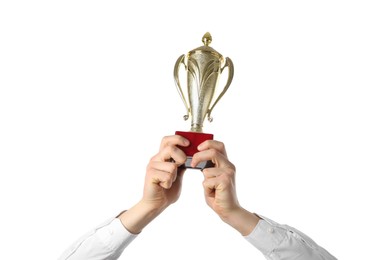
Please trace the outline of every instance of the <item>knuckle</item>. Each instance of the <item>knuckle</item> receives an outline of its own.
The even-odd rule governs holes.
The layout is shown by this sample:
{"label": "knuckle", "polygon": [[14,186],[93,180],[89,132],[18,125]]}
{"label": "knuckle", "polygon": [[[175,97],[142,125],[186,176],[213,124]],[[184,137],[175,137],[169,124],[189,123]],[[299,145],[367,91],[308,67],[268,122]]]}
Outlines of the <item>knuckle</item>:
{"label": "knuckle", "polygon": [[173,150],[174,150],[172,146],[169,145],[164,147],[165,152],[170,153],[168,154],[172,154]]}
{"label": "knuckle", "polygon": [[176,153],[179,149],[175,146],[170,146],[169,145],[171,154]]}
{"label": "knuckle", "polygon": [[164,136],[161,140],[160,147],[162,148],[166,146],[168,144],[171,137],[169,136]]}
{"label": "knuckle", "polygon": [[214,140],[213,140],[207,140],[204,142],[207,147],[211,147],[214,141],[215,142]]}
{"label": "knuckle", "polygon": [[164,143],[168,141],[170,137],[170,136],[167,135],[163,137],[161,142]]}
{"label": "knuckle", "polygon": [[155,162],[151,160],[147,165],[146,167],[146,171],[148,172],[152,171],[155,167]]}
{"label": "knuckle", "polygon": [[215,149],[210,149],[210,153],[211,157],[215,158],[217,156],[219,152]]}
{"label": "knuckle", "polygon": [[224,151],[225,149],[225,144],[221,142],[218,142],[218,148],[220,151]]}
{"label": "knuckle", "polygon": [[175,163],[169,163],[168,167],[167,165],[168,172],[172,174],[173,173],[175,172],[176,168],[177,168]]}
{"label": "knuckle", "polygon": [[232,167],[230,167],[226,169],[226,174],[230,176],[234,176],[235,172],[235,170],[234,166]]}
{"label": "knuckle", "polygon": [[186,162],[187,158],[187,157],[184,153],[184,152],[178,157],[177,164],[180,165]]}
{"label": "knuckle", "polygon": [[157,154],[153,156],[152,156],[149,161],[150,162],[156,161],[156,160],[158,156],[158,154]]}
{"label": "knuckle", "polygon": [[231,168],[235,173],[236,171],[236,166],[232,163],[230,163],[231,167]]}
{"label": "knuckle", "polygon": [[210,170],[208,169],[210,168],[206,168],[202,170],[202,172],[204,176],[208,176]]}

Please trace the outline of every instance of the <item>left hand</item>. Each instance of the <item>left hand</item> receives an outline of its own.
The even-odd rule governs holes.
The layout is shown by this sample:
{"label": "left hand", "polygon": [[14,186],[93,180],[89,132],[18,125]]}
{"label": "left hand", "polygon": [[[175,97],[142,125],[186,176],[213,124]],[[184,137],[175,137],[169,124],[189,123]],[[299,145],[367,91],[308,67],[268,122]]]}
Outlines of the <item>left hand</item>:
{"label": "left hand", "polygon": [[199,162],[210,160],[215,164],[215,167],[203,169],[204,180],[203,184],[204,188],[204,193],[207,204],[224,220],[225,220],[234,212],[241,208],[236,195],[235,176],[236,168],[228,159],[225,147],[225,145],[221,142],[213,140],[208,140],[198,146],[199,153],[194,154],[192,161],[192,166],[196,166]]}
{"label": "left hand", "polygon": [[203,161],[211,160],[215,165],[215,167],[203,169],[204,180],[203,183],[204,189],[204,193],[207,204],[214,210],[223,221],[231,226],[245,236],[251,233],[259,221],[259,217],[240,206],[237,198],[235,180],[235,175],[236,171],[235,167],[228,159],[225,147],[223,143],[215,140],[207,140],[198,146],[199,153],[194,154],[191,165],[193,167]]}

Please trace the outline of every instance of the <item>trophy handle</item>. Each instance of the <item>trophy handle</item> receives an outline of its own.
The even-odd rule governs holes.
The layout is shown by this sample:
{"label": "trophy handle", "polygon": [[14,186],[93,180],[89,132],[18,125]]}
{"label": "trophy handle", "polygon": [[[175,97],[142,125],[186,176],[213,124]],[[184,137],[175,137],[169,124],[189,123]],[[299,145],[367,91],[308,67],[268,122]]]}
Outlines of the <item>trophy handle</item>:
{"label": "trophy handle", "polygon": [[183,53],[177,60],[174,67],[174,78],[176,85],[177,89],[182,100],[185,106],[186,110],[186,115],[184,115],[184,120],[187,120],[189,117],[189,113],[190,109],[188,104],[184,96],[179,79],[179,74],[178,76],[180,65],[183,64],[186,69],[186,65],[184,62],[185,56]]}
{"label": "trophy handle", "polygon": [[211,123],[212,120],[211,113],[213,109],[218,102],[222,97],[228,89],[232,81],[234,74],[234,66],[232,61],[230,58],[226,57],[225,63],[224,65],[221,69],[221,74],[225,68],[228,67],[229,67],[229,72],[227,81],[225,86],[220,94],[211,107],[208,111],[207,116],[208,114],[208,119]]}

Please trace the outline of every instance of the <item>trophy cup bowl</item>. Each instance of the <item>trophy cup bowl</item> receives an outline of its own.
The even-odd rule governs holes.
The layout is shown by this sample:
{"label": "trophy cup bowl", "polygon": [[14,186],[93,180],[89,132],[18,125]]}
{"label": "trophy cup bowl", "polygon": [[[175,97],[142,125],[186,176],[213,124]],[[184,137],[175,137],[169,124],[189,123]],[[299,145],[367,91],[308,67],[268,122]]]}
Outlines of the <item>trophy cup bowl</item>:
{"label": "trophy cup bowl", "polygon": [[[190,131],[176,131],[175,134],[183,136],[190,141],[190,145],[186,147],[179,147],[184,151],[187,156],[187,160],[183,167],[188,168],[192,168],[190,165],[193,155],[197,152],[198,145],[204,141],[213,139],[213,134],[207,133],[203,133],[203,123],[206,118],[211,122],[212,120],[211,113],[215,106],[228,89],[232,81],[234,73],[234,67],[230,58],[224,57],[210,46],[212,39],[211,35],[207,32],[202,39],[204,45],[188,52],[186,55],[182,55],[178,58],[174,67],[174,78],[177,89],[186,109],[186,113],[184,116],[184,120],[191,118],[191,126]],[[225,69],[228,68],[228,73],[227,82],[217,97],[216,92],[220,76]],[[180,67],[184,67],[186,71],[186,92],[183,91],[179,78],[179,71]],[[201,169],[213,166],[212,162],[202,162],[194,168]]]}

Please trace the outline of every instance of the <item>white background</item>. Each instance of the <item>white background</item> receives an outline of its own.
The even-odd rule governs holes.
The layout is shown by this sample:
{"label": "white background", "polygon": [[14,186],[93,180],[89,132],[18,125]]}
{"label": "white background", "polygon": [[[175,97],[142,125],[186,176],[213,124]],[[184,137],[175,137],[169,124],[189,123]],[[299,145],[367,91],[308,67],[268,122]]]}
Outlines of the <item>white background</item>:
{"label": "white background", "polygon": [[[301,230],[340,259],[382,259],[387,255],[389,224],[390,124],[390,46],[390,9],[386,1],[81,1],[0,1],[0,219],[1,259],[55,259],[78,237],[103,221],[136,203],[141,198],[145,169],[149,158],[157,152],[161,137],[172,134],[176,130],[189,131],[189,123],[182,121],[184,107],[176,91],[173,79],[173,66],[178,56],[202,45],[201,37],[209,30],[213,37],[212,47],[234,60],[235,74],[231,87],[214,110],[214,123],[205,122],[205,130],[225,143],[231,160],[237,167],[238,196],[241,204],[248,209]],[[185,174],[183,194],[179,201],[148,226],[125,252],[122,259],[221,259],[228,258],[263,259],[262,255],[235,231],[220,221],[204,202],[201,172],[189,171]]]}

